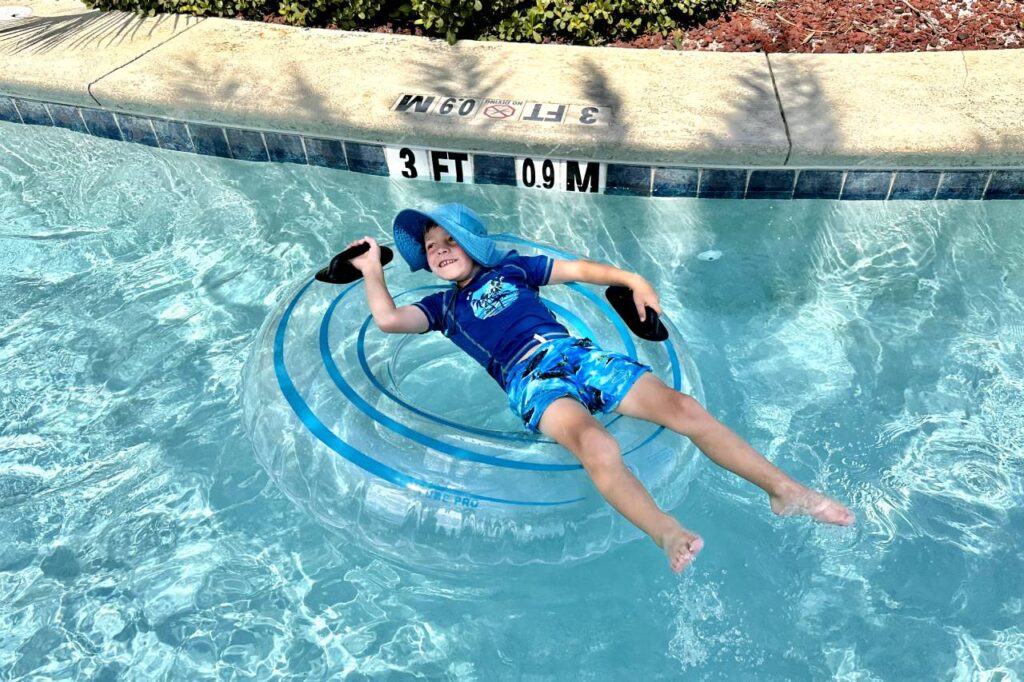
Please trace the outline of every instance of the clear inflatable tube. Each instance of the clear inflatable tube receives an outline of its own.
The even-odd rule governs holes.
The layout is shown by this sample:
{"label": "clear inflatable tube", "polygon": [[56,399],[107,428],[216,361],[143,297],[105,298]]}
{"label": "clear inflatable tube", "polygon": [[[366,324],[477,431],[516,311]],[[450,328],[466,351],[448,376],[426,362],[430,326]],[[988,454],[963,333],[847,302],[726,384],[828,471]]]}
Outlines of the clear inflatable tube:
{"label": "clear inflatable tube", "polygon": [[[481,368],[440,334],[388,335],[375,328],[368,312],[362,280],[343,286],[321,283],[311,277],[294,288],[265,322],[243,370],[243,417],[256,457],[275,483],[296,504],[327,527],[389,559],[424,567],[459,569],[500,564],[557,563],[586,559],[639,536],[640,532],[604,502],[571,452],[539,434],[528,433],[507,407],[505,394]],[[679,355],[679,331],[663,316],[671,337],[664,343],[637,342],[595,287],[575,284],[542,288],[542,300],[574,335],[590,337],[604,349],[621,351],[652,367],[665,383],[703,400],[698,374],[688,357]],[[611,414],[597,416],[619,442],[626,464],[666,510],[681,502],[699,459],[688,440],[656,425]],[[410,303],[444,286],[416,285],[422,278],[400,267],[389,267],[387,279],[397,306]],[[527,255],[542,253],[559,259],[573,256],[511,235],[497,235],[500,245]]]}

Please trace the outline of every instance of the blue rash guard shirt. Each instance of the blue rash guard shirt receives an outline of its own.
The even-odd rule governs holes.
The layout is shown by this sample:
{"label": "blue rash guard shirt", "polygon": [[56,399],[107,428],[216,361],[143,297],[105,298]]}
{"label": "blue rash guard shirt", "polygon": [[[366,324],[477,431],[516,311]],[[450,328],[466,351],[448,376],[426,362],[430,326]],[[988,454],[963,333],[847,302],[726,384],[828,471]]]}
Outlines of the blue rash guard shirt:
{"label": "blue rash guard shirt", "polygon": [[460,290],[454,283],[450,289],[429,295],[414,304],[423,311],[429,322],[428,331],[440,331],[485,368],[503,389],[507,391],[507,372],[519,357],[531,347],[543,341],[571,336],[566,329],[540,300],[538,288],[548,283],[554,261],[546,256],[523,257],[513,251],[493,268],[482,267],[468,285]]}

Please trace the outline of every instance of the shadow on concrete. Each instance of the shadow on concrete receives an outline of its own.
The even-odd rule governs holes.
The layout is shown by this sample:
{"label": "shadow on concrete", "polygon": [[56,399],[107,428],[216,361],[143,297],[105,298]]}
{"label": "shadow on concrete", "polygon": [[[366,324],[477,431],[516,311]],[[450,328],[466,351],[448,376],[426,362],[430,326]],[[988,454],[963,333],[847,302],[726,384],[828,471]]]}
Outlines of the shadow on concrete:
{"label": "shadow on concrete", "polygon": [[[604,71],[598,67],[594,60],[586,59],[583,63],[581,80],[583,84],[585,102],[610,107],[613,112],[619,112],[619,119],[623,110],[623,98],[609,83]],[[613,123],[606,128],[594,129],[594,136],[600,136],[601,143],[608,144],[619,144],[626,138],[631,129],[629,125],[613,119]]]}
{"label": "shadow on concrete", "polygon": [[[756,145],[758,140],[774,138],[775,129],[782,124],[778,116],[779,106],[770,79],[748,71],[740,71],[733,78],[736,87],[743,95],[733,111],[723,121],[724,126],[721,132],[710,134],[704,147],[710,151],[717,147],[737,149],[737,141],[751,140]],[[761,163],[772,162],[762,156]],[[779,159],[776,165],[782,165],[783,159]],[[752,153],[758,149],[750,149]]]}
{"label": "shadow on concrete", "polygon": [[159,29],[169,23],[173,29],[194,24],[202,20],[193,16],[162,14],[152,18],[140,14],[124,12],[92,10],[80,13],[48,17],[33,17],[0,25],[0,53],[13,54],[25,52],[39,54],[57,50],[70,50],[109,47],[131,42],[136,39],[150,37]]}
{"label": "shadow on concrete", "polygon": [[[244,113],[239,115],[233,104],[248,86],[245,76],[211,61],[184,57],[163,65],[163,77],[175,87],[166,96],[169,108],[160,115],[196,122],[197,113],[205,114],[199,122],[214,125],[218,124],[269,131],[295,132],[311,137],[344,137],[350,139],[348,123],[338,110],[331,108],[323,92],[301,69],[283,68],[275,75],[279,84],[286,84],[283,88],[288,106],[281,109],[284,117],[269,119],[265,117],[274,112]],[[299,120],[286,114],[295,111],[311,114],[319,121],[330,120],[340,126],[337,132],[310,131],[301,124],[309,118],[303,117]]]}
{"label": "shadow on concrete", "polygon": [[973,143],[970,154],[957,154],[957,166],[965,166],[964,161],[971,161],[974,166],[985,168],[999,167],[1016,168],[1024,168],[1024,158],[1019,152],[1024,146],[1024,134],[999,130],[989,122],[970,111],[964,111],[965,116],[975,124],[975,128],[971,135]]}
{"label": "shadow on concrete", "polygon": [[785,163],[789,164],[794,143],[813,141],[817,146],[825,148],[837,148],[843,140],[831,108],[825,98],[820,81],[810,72],[805,73],[799,78],[784,78],[783,65],[771,62],[771,55],[765,55],[772,73],[776,89],[785,88],[785,98],[779,97],[777,105],[786,124],[790,147]]}
{"label": "shadow on concrete", "polygon": [[[800,78],[787,77],[780,71],[786,66],[773,65],[769,55],[765,55],[768,68],[767,78],[753,72],[740,72],[734,78],[735,84],[744,95],[729,116],[723,121],[724,125],[720,133],[710,135],[705,146],[709,150],[719,147],[736,149],[737,141],[752,140],[756,146],[758,140],[771,139],[778,125],[785,127],[788,149],[784,158],[774,159],[764,157],[757,163],[777,167],[788,165],[794,143],[813,141],[816,146],[831,148],[837,146],[841,138],[836,122],[824,97],[820,82],[810,73],[803,73]],[[784,100],[776,91],[783,86],[786,90]],[[748,152],[759,152],[755,147]]]}

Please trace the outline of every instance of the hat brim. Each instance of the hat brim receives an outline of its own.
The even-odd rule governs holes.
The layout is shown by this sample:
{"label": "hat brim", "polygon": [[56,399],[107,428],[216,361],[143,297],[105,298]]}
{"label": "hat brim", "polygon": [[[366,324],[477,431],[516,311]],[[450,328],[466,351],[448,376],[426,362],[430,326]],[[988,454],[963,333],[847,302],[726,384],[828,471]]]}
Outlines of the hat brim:
{"label": "hat brim", "polygon": [[412,271],[428,268],[423,243],[423,236],[426,225],[434,220],[429,214],[413,209],[403,209],[395,218],[393,224],[393,230],[396,247],[403,258],[409,265]]}
{"label": "hat brim", "polygon": [[486,267],[493,267],[503,260],[510,252],[496,248],[493,237],[473,233],[458,223],[456,219],[443,209],[451,205],[445,205],[432,212],[426,212],[413,209],[403,209],[395,218],[393,228],[396,248],[410,266],[410,270],[429,269],[423,242],[425,228],[428,223],[435,223],[445,229],[474,261]]}

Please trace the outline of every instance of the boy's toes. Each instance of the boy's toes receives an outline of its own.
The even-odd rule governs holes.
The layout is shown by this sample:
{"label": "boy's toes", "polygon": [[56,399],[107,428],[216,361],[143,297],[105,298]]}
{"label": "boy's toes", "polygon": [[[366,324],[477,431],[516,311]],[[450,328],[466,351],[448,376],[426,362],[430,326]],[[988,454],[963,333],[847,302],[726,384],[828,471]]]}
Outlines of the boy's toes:
{"label": "boy's toes", "polygon": [[698,536],[680,529],[679,533],[675,534],[666,544],[666,552],[669,556],[671,570],[678,573],[687,567],[693,560],[703,547],[703,540]]}
{"label": "boy's toes", "polygon": [[853,512],[840,503],[834,500],[828,500],[826,505],[814,516],[818,520],[827,523],[839,525],[853,525],[855,518]]}

